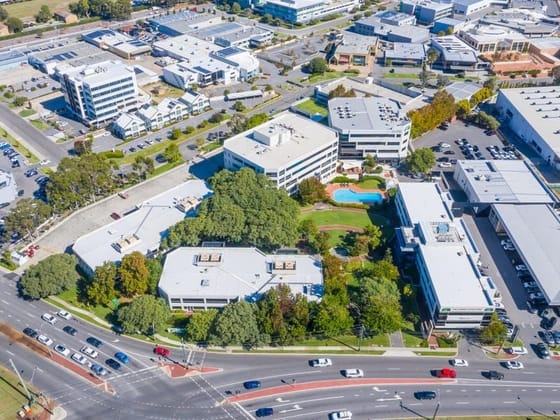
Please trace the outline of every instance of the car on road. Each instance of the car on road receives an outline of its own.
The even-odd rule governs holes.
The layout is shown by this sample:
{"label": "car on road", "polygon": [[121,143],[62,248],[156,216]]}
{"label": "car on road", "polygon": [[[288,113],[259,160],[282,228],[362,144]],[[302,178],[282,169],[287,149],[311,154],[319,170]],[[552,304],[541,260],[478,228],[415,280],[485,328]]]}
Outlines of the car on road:
{"label": "car on road", "polygon": [[69,312],[62,310],[57,313],[58,316],[66,320],[70,320],[72,317],[72,316]]}
{"label": "car on road", "polygon": [[346,369],[341,371],[342,375],[347,378],[360,378],[364,376],[364,373],[362,369]]}
{"label": "car on road", "polygon": [[57,321],[55,317],[52,314],[48,313],[44,313],[41,317],[42,319],[52,325],[54,325]]}
{"label": "car on road", "polygon": [[39,342],[47,346],[51,346],[53,344],[53,340],[48,337],[44,335],[38,335],[36,338]]}
{"label": "car on road", "polygon": [[344,410],[344,411],[331,412],[329,415],[329,420],[351,420],[352,418],[352,412],[348,410]]}
{"label": "car on road", "polygon": [[121,366],[121,364],[115,360],[111,358],[110,358],[105,361],[105,362],[108,366],[115,370],[120,370]]}
{"label": "car on road", "polygon": [[29,327],[27,327],[23,329],[23,333],[28,336],[32,338],[34,338],[38,335],[37,331]]}
{"label": "car on road", "polygon": [[517,346],[513,347],[510,347],[505,349],[506,352],[510,354],[519,355],[526,355],[528,352],[526,348],[521,346]]}
{"label": "car on road", "polygon": [[312,367],[325,367],[332,366],[332,362],[331,359],[325,358],[320,358],[318,359],[314,359],[309,362]]}
{"label": "car on road", "polygon": [[159,355],[157,356],[168,357],[170,354],[170,349],[160,346],[156,346],[153,350],[154,354]]}
{"label": "car on road", "polygon": [[441,162],[437,165],[441,168],[451,168],[452,166],[453,165],[449,162]]}
{"label": "car on road", "polygon": [[110,216],[115,220],[119,220],[122,216],[118,213],[116,212],[112,212]]}
{"label": "car on road", "polygon": [[543,359],[548,360],[550,359],[550,355],[549,351],[547,347],[544,343],[540,342],[536,345],[537,352],[539,357]]}
{"label": "car on road", "polygon": [[250,380],[252,381],[247,381],[243,383],[244,388],[247,389],[256,389],[261,387],[261,382],[257,380]]}
{"label": "car on road", "polygon": [[98,352],[90,347],[88,346],[84,346],[79,350],[83,353],[87,355],[92,358],[97,358],[98,354]]}
{"label": "car on road", "polygon": [[506,369],[519,370],[524,368],[524,364],[518,361],[507,361],[504,363],[504,367],[508,368]]}
{"label": "car on road", "polygon": [[116,352],[114,356],[115,358],[124,364],[128,364],[129,362],[130,361],[128,356],[123,352]]}
{"label": "car on road", "polygon": [[97,348],[100,348],[103,343],[98,339],[94,337],[91,336],[86,339],[86,342],[92,345]]}
{"label": "car on road", "polygon": [[88,362],[86,358],[82,355],[78,353],[73,353],[71,357],[72,359],[73,360],[82,365],[84,365]]}
{"label": "car on road", "polygon": [[74,328],[71,326],[68,325],[63,328],[63,331],[70,335],[75,336],[76,336],[78,331]]}
{"label": "car on road", "polygon": [[257,417],[265,417],[273,415],[274,411],[273,408],[269,407],[265,407],[257,409],[255,413]]}
{"label": "car on road", "polygon": [[436,392],[432,391],[418,391],[414,393],[414,397],[418,400],[430,400],[435,399],[437,395]]}
{"label": "car on road", "polygon": [[57,344],[56,346],[55,344],[54,350],[59,353],[66,357],[69,356],[70,352],[70,350],[65,346],[61,344]]}
{"label": "car on road", "polygon": [[451,359],[450,362],[451,365],[457,367],[467,367],[469,366],[468,361],[467,361],[463,359]]}
{"label": "car on road", "polygon": [[500,372],[493,370],[489,370],[485,375],[488,379],[493,380],[503,380],[504,378],[504,374]]}
{"label": "car on road", "polygon": [[456,378],[456,371],[452,369],[446,368],[444,368],[440,370],[436,370],[435,375],[436,377],[441,378]]}
{"label": "car on road", "polygon": [[107,374],[107,370],[105,368],[98,364],[92,364],[91,369],[93,372],[99,376],[103,376]]}

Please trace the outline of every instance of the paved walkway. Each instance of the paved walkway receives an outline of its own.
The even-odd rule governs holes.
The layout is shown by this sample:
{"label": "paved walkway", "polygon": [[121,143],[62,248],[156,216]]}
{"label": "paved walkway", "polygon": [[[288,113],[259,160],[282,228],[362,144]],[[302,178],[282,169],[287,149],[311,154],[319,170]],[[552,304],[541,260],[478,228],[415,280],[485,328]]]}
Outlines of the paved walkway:
{"label": "paved walkway", "polygon": [[397,347],[402,348],[404,347],[404,343],[402,335],[400,330],[397,331],[389,335],[391,347]]}
{"label": "paved walkway", "polygon": [[50,298],[73,312],[77,312],[78,313],[86,316],[93,319],[97,322],[109,328],[113,327],[111,324],[91,312],[73,305],[56,296],[51,296]]}

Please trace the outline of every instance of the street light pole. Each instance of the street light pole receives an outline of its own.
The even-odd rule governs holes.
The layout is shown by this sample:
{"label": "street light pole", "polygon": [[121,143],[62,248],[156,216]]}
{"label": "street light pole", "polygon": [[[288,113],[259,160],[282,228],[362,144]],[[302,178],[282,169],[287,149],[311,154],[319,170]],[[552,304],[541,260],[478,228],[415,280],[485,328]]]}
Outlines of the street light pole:
{"label": "street light pole", "polygon": [[12,359],[9,359],[10,365],[11,363],[12,368],[18,377],[19,380],[23,388],[30,404],[33,402],[33,398],[31,394],[27,388],[23,379],[20,374],[20,373]]}

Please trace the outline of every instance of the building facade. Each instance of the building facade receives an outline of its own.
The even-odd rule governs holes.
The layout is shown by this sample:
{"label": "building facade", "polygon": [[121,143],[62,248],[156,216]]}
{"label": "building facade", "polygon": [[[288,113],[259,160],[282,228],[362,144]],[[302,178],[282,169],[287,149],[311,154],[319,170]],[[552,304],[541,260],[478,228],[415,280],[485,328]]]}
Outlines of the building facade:
{"label": "building facade", "polygon": [[143,134],[147,131],[144,121],[140,118],[133,114],[127,113],[123,113],[113,122],[112,126],[112,130],[115,135],[120,138],[123,139],[138,137]]}
{"label": "building facade", "polygon": [[453,3],[447,2],[441,2],[429,0],[418,1],[412,0],[403,0],[400,4],[400,12],[410,15],[416,16],[418,23],[426,25],[434,23],[435,21],[445,17],[451,17],[453,14]]}

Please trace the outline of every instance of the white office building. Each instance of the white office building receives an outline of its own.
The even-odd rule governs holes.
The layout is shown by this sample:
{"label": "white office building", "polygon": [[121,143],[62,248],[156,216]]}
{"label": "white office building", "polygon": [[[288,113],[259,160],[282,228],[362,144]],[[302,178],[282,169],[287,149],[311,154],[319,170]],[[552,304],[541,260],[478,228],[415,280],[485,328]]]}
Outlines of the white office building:
{"label": "white office building", "polygon": [[323,278],[321,262],[307,255],[268,255],[256,248],[220,247],[182,247],[167,254],[158,288],[162,297],[166,300],[172,310],[189,310],[219,308],[244,299],[250,302],[255,302],[268,290],[282,284],[289,286],[294,294],[301,294],[311,301],[319,301],[323,294]]}
{"label": "white office building", "polygon": [[120,114],[138,108],[138,91],[135,73],[133,68],[119,61],[106,61],[93,65],[89,65],[72,68],[57,69],[60,74],[59,78],[67,107],[74,115],[88,125],[99,125],[109,122],[114,119]]}
{"label": "white office building", "polygon": [[504,124],[509,126],[513,132],[536,151],[550,165],[556,169],[560,169],[560,86],[551,86],[549,87],[537,87],[506,89],[499,89],[496,107],[504,120]]}
{"label": "white office building", "polygon": [[371,97],[357,97],[355,98],[334,98],[328,101],[329,115],[329,125],[339,133],[339,158],[344,159],[350,159],[363,158],[369,155],[375,156],[378,160],[397,163],[406,157],[410,134],[411,124],[410,120],[397,102],[385,98]]}
{"label": "white office building", "polygon": [[338,137],[337,132],[307,118],[289,112],[285,112],[278,115],[273,119],[255,128],[239,134],[225,141],[224,146],[224,165],[226,169],[237,170],[243,167],[250,167],[258,173],[264,173],[271,179],[278,188],[285,188],[289,194],[293,194],[297,191],[299,183],[306,178],[315,177],[325,184],[335,176],[338,152]]}
{"label": "white office building", "polygon": [[434,328],[439,329],[472,329],[487,325],[494,310],[495,304],[502,299],[490,278],[482,275],[479,270],[479,252],[463,219],[454,217],[451,211],[452,198],[449,193],[442,192],[436,183],[404,183],[400,182],[395,201],[397,211],[401,224],[397,231],[400,258],[409,258],[415,261],[418,270],[420,285]]}

